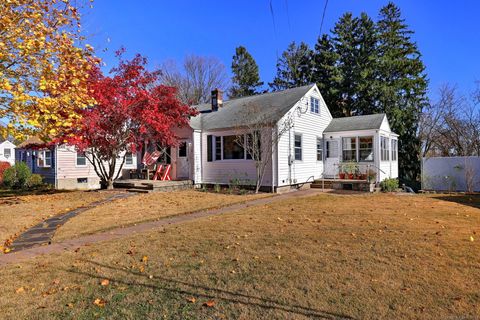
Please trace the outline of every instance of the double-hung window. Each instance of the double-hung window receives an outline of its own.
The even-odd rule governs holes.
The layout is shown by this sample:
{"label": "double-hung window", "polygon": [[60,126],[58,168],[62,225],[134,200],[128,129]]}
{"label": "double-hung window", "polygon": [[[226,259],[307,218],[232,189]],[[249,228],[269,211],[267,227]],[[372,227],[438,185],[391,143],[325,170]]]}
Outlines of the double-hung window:
{"label": "double-hung window", "polygon": [[392,161],[397,161],[398,147],[398,140],[393,139],[391,140],[392,152]]}
{"label": "double-hung window", "polygon": [[87,160],[84,152],[77,152],[76,155],[76,166],[80,167],[88,165],[87,164]]}
{"label": "double-hung window", "polygon": [[9,148],[5,148],[4,151],[4,156],[7,160],[8,159],[11,157],[11,149]]}
{"label": "double-hung window", "polygon": [[223,159],[225,160],[240,159],[244,159],[245,157],[245,152],[243,147],[242,144],[238,142],[239,136],[238,138],[235,134],[230,136],[223,136]]}
{"label": "double-hung window", "polygon": [[43,151],[38,151],[37,166],[39,167],[43,167],[48,168],[46,167],[51,167],[52,163],[52,154],[50,150],[41,150]]}
{"label": "double-hung window", "polygon": [[342,138],[342,160],[345,161],[355,161],[357,160],[356,155],[357,146],[356,137],[345,137],[347,138]]}
{"label": "double-hung window", "polygon": [[317,152],[317,161],[323,161],[323,139],[319,138],[317,138],[316,146]]}
{"label": "double-hung window", "polygon": [[125,156],[125,164],[128,165],[132,165],[133,163],[133,156],[132,152],[127,152]]}
{"label": "double-hung window", "polygon": [[295,134],[294,137],[294,156],[296,161],[301,161],[302,159],[302,135],[298,134]]}
{"label": "double-hung window", "polygon": [[359,161],[362,162],[371,162],[374,160],[373,141],[373,136],[368,136],[370,137],[359,137]]}
{"label": "double-hung window", "polygon": [[320,113],[319,104],[319,99],[315,98],[316,97],[311,97],[310,100],[310,109],[311,113],[315,113],[318,114]]}
{"label": "double-hung window", "polygon": [[389,161],[389,139],[386,137],[381,136],[381,161]]}

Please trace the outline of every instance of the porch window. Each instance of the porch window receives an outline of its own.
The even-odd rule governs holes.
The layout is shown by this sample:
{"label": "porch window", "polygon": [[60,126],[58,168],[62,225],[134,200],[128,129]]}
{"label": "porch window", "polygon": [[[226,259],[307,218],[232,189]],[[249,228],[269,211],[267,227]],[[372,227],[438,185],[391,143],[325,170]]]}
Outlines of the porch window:
{"label": "porch window", "polygon": [[81,166],[86,166],[87,162],[86,164],[87,158],[86,160],[85,153],[83,152],[77,152],[76,155],[76,166],[83,167]]}
{"label": "porch window", "polygon": [[37,166],[39,167],[43,167],[48,168],[46,167],[51,167],[52,161],[52,155],[50,150],[41,150],[43,151],[38,151]]}
{"label": "porch window", "polygon": [[323,139],[319,138],[317,138],[317,161],[323,161]]}
{"label": "porch window", "polygon": [[127,152],[126,155],[125,160],[125,164],[128,165],[132,165],[133,163],[133,154],[131,152]]}
{"label": "porch window", "polygon": [[223,136],[223,159],[225,160],[240,159],[244,159],[245,157],[245,153],[244,149],[237,141],[237,136],[233,135],[234,136]]}
{"label": "porch window", "polygon": [[359,137],[359,161],[362,162],[371,162],[374,160],[373,143],[373,136],[369,137]]}
{"label": "porch window", "polygon": [[391,140],[392,148],[392,161],[397,161],[398,147],[398,140],[393,139]]}
{"label": "porch window", "polygon": [[314,113],[319,114],[319,99],[315,98],[316,97],[311,97],[310,102],[311,105],[310,106],[311,113]]}
{"label": "porch window", "polygon": [[326,158],[338,158],[338,145],[337,141],[327,141],[326,144]]}
{"label": "porch window", "polygon": [[356,161],[357,159],[356,154],[357,146],[356,137],[348,137],[346,138],[342,138],[342,157],[343,161]]}
{"label": "porch window", "polygon": [[294,137],[294,152],[295,160],[297,161],[301,161],[302,159],[302,135],[298,134],[295,134]]}
{"label": "porch window", "polygon": [[381,161],[389,161],[389,139],[386,137],[381,136]]}

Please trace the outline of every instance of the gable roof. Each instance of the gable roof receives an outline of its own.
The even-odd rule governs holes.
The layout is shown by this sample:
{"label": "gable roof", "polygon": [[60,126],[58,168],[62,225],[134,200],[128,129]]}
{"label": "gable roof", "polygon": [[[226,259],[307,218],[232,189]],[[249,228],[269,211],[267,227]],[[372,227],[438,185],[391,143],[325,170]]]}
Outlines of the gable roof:
{"label": "gable roof", "polygon": [[211,111],[211,106],[209,103],[193,106],[201,113],[190,120],[190,126],[194,129],[211,130],[220,129],[224,129],[243,126],[247,125],[247,118],[241,115],[246,111],[249,106],[258,106],[259,118],[267,118],[273,120],[279,120],[311,89],[316,85],[311,83],[310,85],[274,92],[245,97],[224,101],[222,106],[216,111]]}
{"label": "gable roof", "polygon": [[323,132],[329,132],[350,131],[361,130],[380,129],[383,121],[386,116],[383,112],[380,114],[375,114],[358,116],[338,118],[334,118]]}

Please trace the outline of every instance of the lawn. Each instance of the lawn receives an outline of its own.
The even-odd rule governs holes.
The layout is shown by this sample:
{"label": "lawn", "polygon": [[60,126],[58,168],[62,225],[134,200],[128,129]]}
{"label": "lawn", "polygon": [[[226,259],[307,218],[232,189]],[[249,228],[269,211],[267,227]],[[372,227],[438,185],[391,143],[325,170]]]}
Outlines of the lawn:
{"label": "lawn", "polygon": [[43,191],[38,194],[25,192],[16,192],[5,190],[1,190],[0,195],[0,248],[8,238],[9,239],[28,228],[50,217],[103,199],[111,194],[107,192],[84,192],[80,191],[70,192],[45,192]]}
{"label": "lawn", "polygon": [[155,220],[169,216],[183,214],[206,209],[211,209],[221,207],[227,205],[269,196],[269,194],[257,194],[235,195],[205,192],[201,192],[193,190],[164,193],[154,193],[146,194],[119,200],[89,210],[70,220],[56,232],[53,240],[56,242],[77,237],[83,235],[95,233],[118,227],[126,226],[142,222]]}
{"label": "lawn", "polygon": [[475,319],[480,317],[480,197],[466,196],[323,195],[299,198],[249,208],[243,211],[198,220],[114,241],[101,243],[56,255],[41,257],[0,269],[2,288],[0,307],[5,318],[89,319],[95,318],[124,319],[302,319],[310,318],[345,319]]}

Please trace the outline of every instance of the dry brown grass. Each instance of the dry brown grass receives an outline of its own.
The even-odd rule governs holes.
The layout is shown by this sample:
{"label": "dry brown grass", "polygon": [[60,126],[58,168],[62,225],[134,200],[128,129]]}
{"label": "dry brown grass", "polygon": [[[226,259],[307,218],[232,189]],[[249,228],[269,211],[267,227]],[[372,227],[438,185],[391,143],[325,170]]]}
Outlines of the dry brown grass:
{"label": "dry brown grass", "polygon": [[[307,318],[404,319],[478,319],[480,315],[480,197],[444,197],[377,195],[347,196],[318,195],[313,197],[293,199],[170,227],[161,232],[149,232],[118,241],[103,243],[55,256],[44,257],[0,269],[2,288],[0,307],[5,318],[65,318],[88,319],[92,318],[125,319],[143,318],[190,319],[303,319]],[[105,308],[94,305],[95,299],[105,299]],[[210,300],[215,302],[215,307],[203,307],[203,303]],[[101,279],[109,279],[109,286],[100,286]]]}
{"label": "dry brown grass", "polygon": [[110,194],[103,192],[86,192],[79,191],[75,192],[69,192],[39,195],[35,195],[15,196],[0,198],[0,246],[10,237],[50,217],[91,203],[105,198]]}
{"label": "dry brown grass", "polygon": [[116,202],[106,204],[85,212],[72,219],[59,229],[55,235],[54,240],[56,242],[77,237],[81,235],[90,234],[118,227],[126,226],[142,222],[154,220],[166,217],[205,209],[209,209],[269,196],[269,194],[230,195],[226,194],[208,193],[191,190],[182,191],[163,193],[151,193],[118,200]]}

